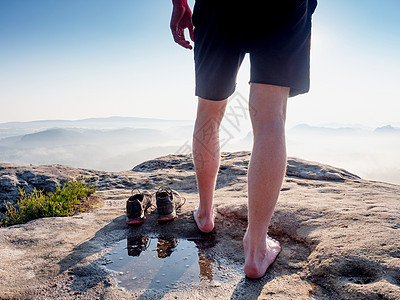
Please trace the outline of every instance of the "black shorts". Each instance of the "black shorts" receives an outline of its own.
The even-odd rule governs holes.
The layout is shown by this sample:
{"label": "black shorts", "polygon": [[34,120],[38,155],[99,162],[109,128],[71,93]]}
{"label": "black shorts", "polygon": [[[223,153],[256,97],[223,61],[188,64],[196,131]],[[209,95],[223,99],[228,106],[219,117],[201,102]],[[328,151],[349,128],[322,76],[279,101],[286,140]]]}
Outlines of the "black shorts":
{"label": "black shorts", "polygon": [[193,23],[195,27],[194,36],[195,47],[194,52],[196,79],[196,95],[205,99],[214,100],[222,100],[228,98],[235,90],[237,73],[246,53],[250,54],[251,71],[250,82],[290,87],[290,97],[308,92],[310,83],[309,75],[310,61],[311,18],[316,6],[316,0],[249,0],[245,1],[233,0],[196,0],[193,16]]}

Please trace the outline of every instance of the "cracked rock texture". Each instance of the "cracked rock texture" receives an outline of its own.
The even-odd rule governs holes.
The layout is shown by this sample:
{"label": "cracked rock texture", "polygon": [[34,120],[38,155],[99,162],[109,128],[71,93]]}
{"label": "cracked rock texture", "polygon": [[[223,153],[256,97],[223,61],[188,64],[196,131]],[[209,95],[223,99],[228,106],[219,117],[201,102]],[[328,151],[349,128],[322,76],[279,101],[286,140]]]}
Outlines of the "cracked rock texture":
{"label": "cracked rock texture", "polygon": [[[145,162],[125,172],[109,172],[81,169],[58,165],[36,166],[22,166],[0,163],[0,212],[5,201],[17,203],[19,186],[30,192],[34,188],[52,191],[67,178],[84,177],[98,187],[97,194],[102,197],[103,206],[93,212],[62,218],[46,218],[15,226],[0,229],[0,299],[231,299],[400,299],[400,186],[381,182],[367,181],[342,169],[289,157],[287,173],[269,231],[272,236],[281,242],[282,250],[277,260],[261,280],[248,280],[244,277],[242,239],[247,223],[247,168],[250,152],[223,153],[215,197],[216,217],[216,229],[212,234],[204,235],[198,231],[192,217],[192,212],[198,201],[195,177],[190,155],[169,155]],[[155,238],[168,235],[179,240],[196,240],[200,257],[206,257],[218,266],[239,274],[226,281],[210,280],[194,285],[154,289],[151,285],[132,290],[121,285],[117,274],[107,268],[107,254],[120,241],[131,241],[143,236]],[[146,221],[140,227],[128,227],[125,223],[125,202],[134,187],[154,192],[164,184],[176,190],[187,199],[177,219],[168,224],[158,224],[155,211],[148,215]]]}

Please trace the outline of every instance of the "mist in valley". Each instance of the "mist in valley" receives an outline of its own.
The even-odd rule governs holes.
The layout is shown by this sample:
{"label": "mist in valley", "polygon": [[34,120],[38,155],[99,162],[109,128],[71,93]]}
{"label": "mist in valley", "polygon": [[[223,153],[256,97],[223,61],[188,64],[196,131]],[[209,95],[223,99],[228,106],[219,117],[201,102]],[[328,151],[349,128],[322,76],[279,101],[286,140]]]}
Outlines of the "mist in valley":
{"label": "mist in valley", "polygon": [[[5,162],[23,165],[61,164],[75,167],[111,171],[129,170],[139,163],[167,154],[191,154],[191,143],[193,128],[193,120],[182,121],[128,118],[109,118],[107,119],[91,119],[76,121],[49,121],[0,124],[0,162]],[[391,126],[372,128],[357,126],[318,127],[301,124],[287,129],[287,143],[288,155],[343,168],[365,179],[383,181],[400,184],[400,128]],[[236,123],[228,117],[221,124],[221,151],[230,151],[251,150],[252,138],[250,125],[246,122]]]}

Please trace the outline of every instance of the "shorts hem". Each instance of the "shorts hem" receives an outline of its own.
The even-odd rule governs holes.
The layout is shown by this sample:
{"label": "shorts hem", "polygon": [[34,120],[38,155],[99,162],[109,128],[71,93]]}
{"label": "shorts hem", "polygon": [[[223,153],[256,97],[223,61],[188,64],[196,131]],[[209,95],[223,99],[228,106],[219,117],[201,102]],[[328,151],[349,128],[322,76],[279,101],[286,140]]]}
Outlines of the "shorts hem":
{"label": "shorts hem", "polygon": [[199,97],[206,100],[213,101],[222,101],[228,99],[234,93],[236,88],[235,88],[230,92],[226,94],[228,95],[220,96],[206,96],[205,94],[201,94],[197,92],[196,91],[195,96]]}
{"label": "shorts hem", "polygon": [[290,88],[289,97],[294,97],[298,95],[308,93],[309,89],[310,88],[298,88],[290,84],[286,83],[279,83],[271,81],[265,81],[253,80],[255,81],[250,80],[249,83],[254,83],[270,85],[282,87],[286,87]]}

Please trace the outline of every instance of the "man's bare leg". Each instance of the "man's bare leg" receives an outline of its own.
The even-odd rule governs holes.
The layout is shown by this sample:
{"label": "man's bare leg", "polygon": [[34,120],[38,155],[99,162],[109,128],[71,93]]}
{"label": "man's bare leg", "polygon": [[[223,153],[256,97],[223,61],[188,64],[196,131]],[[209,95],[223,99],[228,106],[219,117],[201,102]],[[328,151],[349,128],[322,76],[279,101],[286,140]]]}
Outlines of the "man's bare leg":
{"label": "man's bare leg", "polygon": [[220,101],[212,101],[199,98],[197,114],[193,137],[193,157],[200,200],[199,206],[193,212],[194,218],[199,229],[204,232],[211,232],[214,227],[213,203],[214,193],[216,185],[216,181],[220,163],[219,132],[220,125],[226,108],[227,99]]}
{"label": "man's bare leg", "polygon": [[248,171],[248,228],[243,240],[245,256],[244,271],[248,278],[258,278],[263,276],[268,268],[276,258],[280,251],[279,242],[272,239],[268,236],[268,228],[279,194],[285,172],[286,166],[285,124],[286,112],[286,105],[289,92],[289,88],[269,85],[252,83],[250,89],[250,104],[253,108],[250,112],[252,122],[254,139],[252,153]]}

